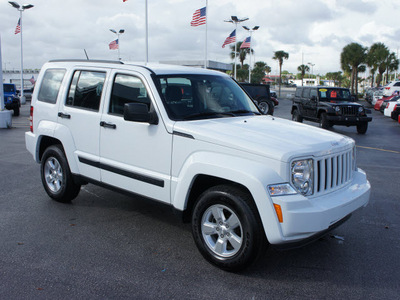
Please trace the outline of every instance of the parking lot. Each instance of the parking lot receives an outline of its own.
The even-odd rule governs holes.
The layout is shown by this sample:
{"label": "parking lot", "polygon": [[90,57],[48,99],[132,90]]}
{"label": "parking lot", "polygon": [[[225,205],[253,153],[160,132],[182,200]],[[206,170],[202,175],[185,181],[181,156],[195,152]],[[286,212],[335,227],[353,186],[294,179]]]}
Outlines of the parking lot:
{"label": "parking lot", "polygon": [[[189,224],[183,224],[173,215],[168,207],[141,199],[129,197],[92,185],[87,185],[72,204],[60,204],[49,199],[41,184],[39,168],[25,148],[24,132],[29,130],[29,103],[21,108],[21,115],[13,118],[13,129],[0,129],[0,192],[0,289],[2,299],[399,299],[400,291],[400,178],[400,124],[372,110],[373,119],[366,134],[358,135],[354,127],[335,126],[332,130],[355,139],[357,146],[358,166],[366,171],[372,186],[370,205],[356,213],[345,223],[317,242],[295,250],[279,251],[270,247],[263,258],[255,265],[240,273],[228,273],[214,267],[205,261],[197,250],[192,238]],[[290,101],[282,97],[274,116],[290,119]],[[305,122],[313,126],[318,124]]]}

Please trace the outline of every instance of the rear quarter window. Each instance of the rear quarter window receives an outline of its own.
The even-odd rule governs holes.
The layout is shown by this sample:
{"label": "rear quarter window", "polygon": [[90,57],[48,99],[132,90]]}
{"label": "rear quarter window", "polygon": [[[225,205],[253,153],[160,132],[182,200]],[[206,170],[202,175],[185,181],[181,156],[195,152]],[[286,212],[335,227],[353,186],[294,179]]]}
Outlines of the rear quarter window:
{"label": "rear quarter window", "polygon": [[38,100],[44,102],[55,104],[56,103],[60,87],[64,77],[66,70],[64,69],[49,69],[46,70],[42,80],[38,95]]}

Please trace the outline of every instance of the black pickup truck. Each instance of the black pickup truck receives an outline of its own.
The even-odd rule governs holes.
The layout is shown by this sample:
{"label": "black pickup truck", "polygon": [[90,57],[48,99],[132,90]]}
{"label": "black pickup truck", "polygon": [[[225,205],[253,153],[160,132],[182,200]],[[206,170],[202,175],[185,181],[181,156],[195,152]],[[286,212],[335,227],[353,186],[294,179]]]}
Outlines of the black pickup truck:
{"label": "black pickup truck", "polygon": [[372,117],[367,116],[367,113],[371,113],[370,109],[366,109],[360,104],[355,102],[355,98],[351,94],[348,88],[331,87],[321,86],[317,86],[313,87],[297,87],[291,110],[292,120],[299,122],[306,120],[317,122],[319,122],[321,128],[327,129],[333,125],[356,126],[358,134],[365,134],[368,128],[368,122],[372,121]]}

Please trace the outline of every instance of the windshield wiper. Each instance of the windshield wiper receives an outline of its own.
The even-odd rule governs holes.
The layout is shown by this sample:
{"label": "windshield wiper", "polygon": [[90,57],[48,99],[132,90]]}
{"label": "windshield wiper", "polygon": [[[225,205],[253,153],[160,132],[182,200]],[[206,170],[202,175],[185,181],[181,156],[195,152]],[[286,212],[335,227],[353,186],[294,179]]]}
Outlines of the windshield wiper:
{"label": "windshield wiper", "polygon": [[184,120],[191,120],[199,118],[208,117],[218,117],[235,116],[233,113],[229,112],[204,112],[200,113],[196,113],[188,115],[183,117]]}
{"label": "windshield wiper", "polygon": [[247,110],[238,110],[234,111],[230,111],[230,113],[237,115],[235,114],[248,114],[257,115],[261,115],[261,113],[257,112],[255,112]]}

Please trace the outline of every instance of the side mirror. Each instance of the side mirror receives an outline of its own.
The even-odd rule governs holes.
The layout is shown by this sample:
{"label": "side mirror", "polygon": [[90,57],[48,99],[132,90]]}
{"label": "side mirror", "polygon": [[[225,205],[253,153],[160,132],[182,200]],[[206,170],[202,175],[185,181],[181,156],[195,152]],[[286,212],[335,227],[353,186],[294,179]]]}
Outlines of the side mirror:
{"label": "side mirror", "polygon": [[124,106],[124,120],[129,121],[147,123],[155,125],[159,124],[158,123],[158,119],[157,114],[153,111],[148,112],[148,107],[146,104],[142,103],[126,103]]}

